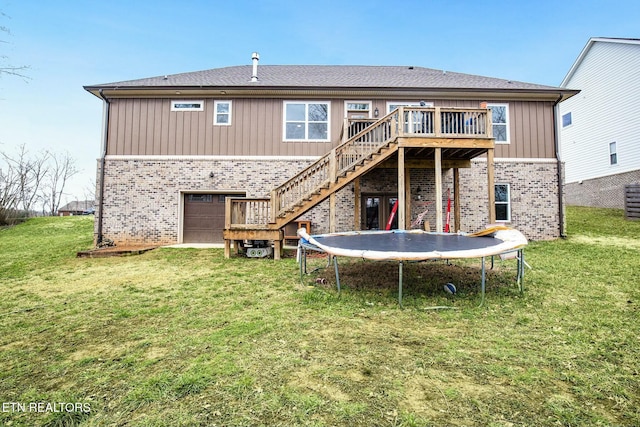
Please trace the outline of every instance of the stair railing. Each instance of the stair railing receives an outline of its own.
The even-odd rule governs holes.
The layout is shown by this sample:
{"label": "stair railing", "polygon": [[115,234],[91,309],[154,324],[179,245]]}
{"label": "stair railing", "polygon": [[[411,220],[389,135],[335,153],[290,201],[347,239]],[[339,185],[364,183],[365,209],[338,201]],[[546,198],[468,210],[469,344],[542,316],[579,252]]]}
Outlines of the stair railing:
{"label": "stair railing", "polygon": [[491,110],[479,108],[427,107],[400,107],[376,121],[368,120],[345,121],[345,126],[342,131],[346,141],[337,146],[328,153],[273,190],[270,199],[259,199],[251,201],[232,198],[227,218],[234,217],[230,222],[234,225],[245,224],[252,227],[261,225],[267,227],[267,222],[276,223],[278,218],[285,216],[303,203],[330,186],[342,175],[359,165],[397,137],[454,138],[492,138]]}
{"label": "stair railing", "polygon": [[271,221],[275,222],[278,217],[283,216],[296,205],[303,202],[324,188],[328,188],[340,175],[372,155],[394,138],[398,131],[398,110],[395,110],[358,132],[346,141],[333,149],[327,154],[276,188],[271,192],[272,214]]}

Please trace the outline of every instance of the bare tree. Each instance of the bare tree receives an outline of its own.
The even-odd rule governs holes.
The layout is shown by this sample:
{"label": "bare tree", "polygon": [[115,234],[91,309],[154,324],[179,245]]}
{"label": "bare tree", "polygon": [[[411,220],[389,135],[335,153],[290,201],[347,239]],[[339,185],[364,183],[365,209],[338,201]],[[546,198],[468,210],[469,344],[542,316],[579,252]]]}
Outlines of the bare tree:
{"label": "bare tree", "polygon": [[55,215],[59,208],[62,197],[64,193],[64,189],[70,178],[77,174],[79,170],[76,166],[75,161],[68,152],[63,154],[49,153],[49,164],[46,179],[43,188],[43,198],[47,201],[47,205],[50,215]]}
{"label": "bare tree", "polygon": [[17,155],[11,156],[6,153],[0,153],[0,158],[3,159],[9,170],[13,171],[15,180],[14,184],[18,208],[21,208],[28,217],[35,201],[40,196],[39,191],[42,183],[47,173],[47,161],[50,155],[47,151],[35,156],[30,156],[24,143],[19,148]]}
{"label": "bare tree", "polygon": [[0,167],[0,225],[5,225],[10,223],[11,216],[16,212],[18,199],[17,194],[17,181],[15,171],[10,167],[6,166],[4,167]]}
{"label": "bare tree", "polygon": [[[24,72],[31,67],[28,66],[14,66],[5,62],[9,60],[7,55],[0,55],[0,77],[4,74],[20,77],[26,81],[30,79]],[[0,33],[3,33],[7,36],[12,36],[9,28],[3,25],[0,25]],[[10,19],[9,16],[0,11],[0,18],[5,19]],[[0,44],[8,44],[7,40],[0,39]]]}
{"label": "bare tree", "polygon": [[38,201],[42,202],[43,214],[55,215],[62,199],[66,185],[71,178],[79,172],[74,160],[68,152],[62,154],[45,151],[35,155],[30,155],[25,145],[21,145],[16,155],[0,151],[0,224],[9,223],[9,219],[17,216],[28,217]]}

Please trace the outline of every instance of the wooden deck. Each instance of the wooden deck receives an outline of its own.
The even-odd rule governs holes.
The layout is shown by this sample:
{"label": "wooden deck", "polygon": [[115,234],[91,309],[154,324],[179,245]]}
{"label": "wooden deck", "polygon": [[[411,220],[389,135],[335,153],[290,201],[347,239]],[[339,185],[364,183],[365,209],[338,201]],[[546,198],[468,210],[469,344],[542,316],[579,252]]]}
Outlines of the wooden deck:
{"label": "wooden deck", "polygon": [[[284,236],[282,228],[327,198],[331,199],[331,209],[335,208],[335,193],[351,182],[375,168],[395,162],[398,169],[399,228],[404,229],[405,189],[404,171],[407,164],[418,162],[435,170],[436,191],[441,193],[441,170],[443,166],[457,168],[470,167],[470,159],[486,153],[488,158],[488,181],[493,183],[493,158],[494,140],[492,134],[491,110],[483,108],[401,107],[378,120],[346,120],[342,135],[343,142],[312,164],[279,186],[273,189],[269,198],[226,198],[226,204],[224,237],[225,241],[225,256],[230,257],[232,241],[236,249],[242,240],[274,240],[275,258],[279,258]],[[436,226],[437,230],[442,228],[442,206],[435,206],[439,217]],[[493,205],[493,185],[489,185],[489,205]],[[441,203],[441,197],[436,197],[436,203]],[[491,220],[493,210],[489,209]]]}

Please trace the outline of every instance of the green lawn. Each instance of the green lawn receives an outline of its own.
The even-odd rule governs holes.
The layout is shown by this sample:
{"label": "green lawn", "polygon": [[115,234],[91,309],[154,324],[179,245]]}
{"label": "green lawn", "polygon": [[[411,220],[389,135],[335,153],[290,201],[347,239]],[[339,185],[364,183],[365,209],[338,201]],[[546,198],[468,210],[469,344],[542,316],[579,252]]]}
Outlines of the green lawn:
{"label": "green lawn", "polygon": [[[295,426],[438,426],[453,425],[520,426],[640,426],[640,291],[637,286],[640,263],[640,222],[624,221],[622,211],[569,207],[567,239],[529,244],[524,294],[513,283],[514,261],[504,261],[490,274],[486,299],[480,307],[478,262],[411,264],[405,270],[404,309],[397,306],[397,265],[340,259],[343,292],[336,294],[332,269],[323,269],[301,281],[294,257],[280,261],[237,258],[225,261],[222,249],[160,249],[130,257],[78,259],[75,252],[92,246],[93,217],[38,218],[0,232],[0,424],[15,426]],[[446,297],[441,284],[451,279],[460,288],[456,297]],[[328,285],[311,286],[317,276],[327,279]],[[312,265],[323,266],[327,261],[313,258]],[[432,310],[432,306],[448,306],[456,309]]]}

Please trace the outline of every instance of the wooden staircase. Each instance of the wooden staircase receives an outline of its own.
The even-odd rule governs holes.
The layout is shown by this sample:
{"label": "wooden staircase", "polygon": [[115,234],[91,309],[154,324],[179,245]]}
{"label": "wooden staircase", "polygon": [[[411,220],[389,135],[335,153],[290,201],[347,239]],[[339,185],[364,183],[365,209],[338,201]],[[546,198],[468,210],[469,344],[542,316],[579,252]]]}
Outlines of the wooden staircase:
{"label": "wooden staircase", "polygon": [[[464,119],[469,123],[473,123],[471,133],[486,137],[490,114],[486,109],[467,109],[464,113],[454,109],[447,109],[449,116],[453,112],[461,117],[453,127],[445,123],[443,117],[444,109],[431,107],[400,107],[380,119],[353,127],[346,126],[343,130],[347,134],[344,142],[282,184],[271,191],[270,198],[227,198],[226,203],[224,238],[225,242],[225,256],[230,256],[230,243],[245,240],[273,240],[275,244],[275,259],[279,258],[283,236],[282,228],[302,215],[354,180],[370,171],[397,152],[399,139],[414,136],[422,138],[468,136],[469,125],[462,129],[457,123]],[[446,135],[442,135],[444,128],[448,128]]]}

